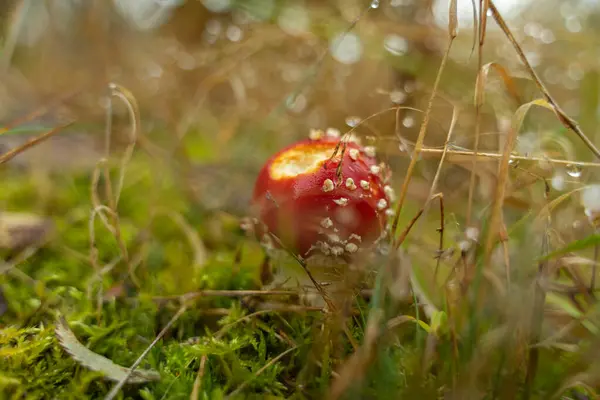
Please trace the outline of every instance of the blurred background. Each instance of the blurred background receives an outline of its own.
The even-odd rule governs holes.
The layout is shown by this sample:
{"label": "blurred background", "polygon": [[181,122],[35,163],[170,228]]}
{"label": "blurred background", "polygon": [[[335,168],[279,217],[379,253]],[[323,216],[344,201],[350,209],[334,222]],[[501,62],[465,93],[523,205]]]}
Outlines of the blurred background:
{"label": "blurred background", "polygon": [[[229,207],[240,211],[251,189],[253,175],[270,153],[307,133],[310,128],[332,126],[345,131],[362,119],[391,107],[402,106],[418,109],[383,112],[358,129],[361,136],[376,139],[400,177],[407,161],[405,140],[414,140],[447,40],[448,1],[389,0],[374,2],[370,11],[366,1],[241,0],[37,1],[3,1],[0,12],[5,44],[0,67],[0,120],[6,124],[44,106],[51,109],[28,124],[51,124],[63,118],[77,119],[78,132],[54,138],[30,154],[17,157],[13,164],[38,163],[46,168],[81,165],[92,161],[104,128],[107,84],[114,81],[132,92],[140,106],[141,129],[146,145],[186,153],[176,163],[188,162],[184,175],[192,181],[200,201],[209,207]],[[598,41],[594,26],[600,11],[596,1],[505,0],[496,2],[529,59],[568,114],[580,120],[584,131],[596,141],[598,137]],[[426,139],[426,146],[440,146],[444,141],[454,106],[462,109],[452,144],[472,149],[474,136],[473,100],[478,56],[474,50],[473,14],[471,1],[459,1],[459,34],[451,52]],[[483,62],[499,62],[511,76],[517,91],[511,94],[493,70],[486,85],[487,101],[483,108],[481,148],[496,150],[501,140],[499,133],[518,105],[540,96],[520,64],[513,48],[490,17]],[[533,131],[562,129],[559,123],[546,113],[520,137],[520,149],[533,156],[542,136]],[[468,173],[465,166],[446,168],[442,181],[457,194]],[[436,160],[430,166],[425,162],[411,188],[411,195],[424,194]],[[567,133],[559,146],[571,157],[579,157],[580,143]],[[6,149],[28,138],[25,132],[18,135],[3,135],[0,144]],[[197,188],[225,178],[231,181],[236,195],[226,194],[228,184]],[[116,104],[115,124],[127,119],[126,109]],[[115,145],[125,135],[115,134]],[[583,151],[580,158],[589,159],[591,155]],[[486,198],[485,178],[481,193]]]}

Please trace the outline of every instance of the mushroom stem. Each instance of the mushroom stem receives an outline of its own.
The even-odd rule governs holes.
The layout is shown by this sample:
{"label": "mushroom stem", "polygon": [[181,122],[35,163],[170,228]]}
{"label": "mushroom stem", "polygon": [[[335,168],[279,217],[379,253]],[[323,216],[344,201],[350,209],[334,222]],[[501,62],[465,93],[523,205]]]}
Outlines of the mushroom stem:
{"label": "mushroom stem", "polygon": [[[354,291],[360,281],[360,271],[351,263],[339,257],[328,256],[321,254],[316,254],[305,259],[306,267],[314,278],[321,286],[322,290],[326,293],[337,309],[341,310],[346,309],[348,301],[352,299]],[[300,290],[300,301],[307,306],[327,308],[327,303],[302,266],[287,252],[278,249],[270,251],[275,267],[273,279],[264,289],[287,289]]]}

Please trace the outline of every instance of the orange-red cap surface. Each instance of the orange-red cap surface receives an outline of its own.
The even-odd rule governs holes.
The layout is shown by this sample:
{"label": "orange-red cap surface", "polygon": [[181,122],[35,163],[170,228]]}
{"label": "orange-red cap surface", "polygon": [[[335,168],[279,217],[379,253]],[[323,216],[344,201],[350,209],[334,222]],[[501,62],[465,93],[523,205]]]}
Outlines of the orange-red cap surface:
{"label": "orange-red cap surface", "polygon": [[310,139],[300,141],[283,149],[268,160],[260,172],[255,185],[253,199],[260,221],[289,249],[304,257],[309,256],[315,251],[336,256],[348,256],[372,245],[383,234],[390,209],[393,193],[390,187],[385,185],[384,175],[390,171],[376,161],[374,147],[364,147],[353,141],[346,141],[345,151],[335,130],[328,130],[329,134],[313,130]]}

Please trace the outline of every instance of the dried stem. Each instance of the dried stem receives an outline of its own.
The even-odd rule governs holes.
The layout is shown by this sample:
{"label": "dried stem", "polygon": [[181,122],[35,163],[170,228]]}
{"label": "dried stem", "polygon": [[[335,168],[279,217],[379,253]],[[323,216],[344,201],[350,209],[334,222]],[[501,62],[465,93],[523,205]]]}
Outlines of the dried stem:
{"label": "dried stem", "polygon": [[500,27],[515,49],[521,61],[524,65],[528,72],[532,77],[538,88],[552,107],[558,118],[564,126],[573,131],[585,144],[592,153],[598,158],[600,158],[600,152],[590,139],[586,136],[577,123],[567,116],[557,103],[543,83],[527,59],[525,54],[505,22],[502,16],[501,16],[492,0],[484,0],[489,2],[489,8],[492,12],[492,15]]}
{"label": "dried stem", "polygon": [[[406,172],[399,199],[391,228],[392,235],[395,235],[398,225],[403,205],[408,192],[408,187],[415,167],[423,146],[426,133],[438,87],[454,40],[457,34],[456,29],[457,25],[456,12],[456,0],[451,0],[449,10],[450,22],[449,20],[448,44],[439,68],[428,103],[428,104],[413,151],[409,165]],[[396,239],[392,237],[393,242]],[[396,242],[396,248],[399,246]]]}
{"label": "dried stem", "polygon": [[18,155],[48,139],[55,135],[74,123],[74,120],[65,124],[63,124],[39,135],[29,140],[23,144],[15,148],[8,151],[0,156],[0,165],[1,165],[9,161]]}

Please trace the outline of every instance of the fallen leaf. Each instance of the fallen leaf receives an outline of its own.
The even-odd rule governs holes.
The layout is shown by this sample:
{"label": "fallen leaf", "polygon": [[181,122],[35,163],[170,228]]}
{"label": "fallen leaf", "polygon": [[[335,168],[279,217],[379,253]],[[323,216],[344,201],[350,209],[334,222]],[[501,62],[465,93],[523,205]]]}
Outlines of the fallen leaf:
{"label": "fallen leaf", "polygon": [[49,220],[45,218],[31,214],[23,213],[0,212],[0,248],[9,249],[21,249],[41,242],[50,232],[53,228],[53,223]]}
{"label": "fallen leaf", "polygon": [[[130,372],[130,369],[116,364],[109,359],[90,350],[81,343],[70,329],[66,320],[61,315],[58,319],[55,332],[60,344],[63,348],[72,358],[83,366],[94,371],[101,372],[107,379],[118,382],[124,380]],[[135,369],[127,379],[127,383],[141,383],[160,380],[160,375],[157,371],[151,370]]]}

